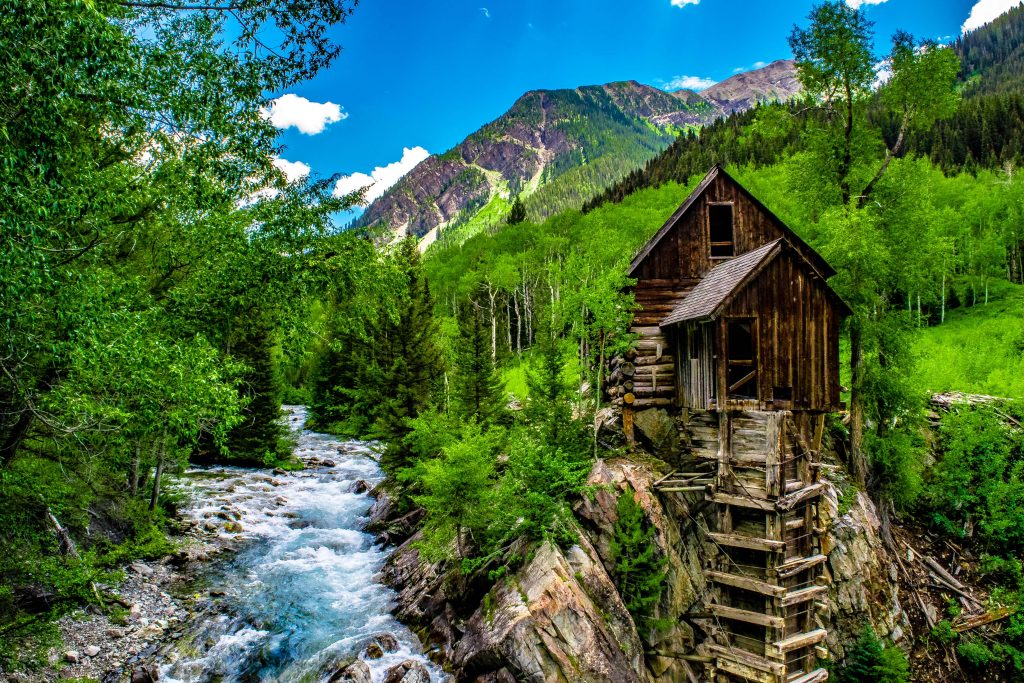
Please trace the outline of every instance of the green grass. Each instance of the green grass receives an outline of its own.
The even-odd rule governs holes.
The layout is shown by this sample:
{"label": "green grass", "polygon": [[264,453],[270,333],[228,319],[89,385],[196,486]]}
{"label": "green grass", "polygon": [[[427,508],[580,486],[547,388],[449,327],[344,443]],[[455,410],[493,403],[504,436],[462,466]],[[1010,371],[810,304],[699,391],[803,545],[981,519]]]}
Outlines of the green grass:
{"label": "green grass", "polygon": [[923,330],[916,345],[918,360],[916,379],[918,386],[929,392],[958,391],[993,395],[1024,400],[1024,286],[1000,282],[990,293],[989,303],[957,308],[947,314],[945,323]]}

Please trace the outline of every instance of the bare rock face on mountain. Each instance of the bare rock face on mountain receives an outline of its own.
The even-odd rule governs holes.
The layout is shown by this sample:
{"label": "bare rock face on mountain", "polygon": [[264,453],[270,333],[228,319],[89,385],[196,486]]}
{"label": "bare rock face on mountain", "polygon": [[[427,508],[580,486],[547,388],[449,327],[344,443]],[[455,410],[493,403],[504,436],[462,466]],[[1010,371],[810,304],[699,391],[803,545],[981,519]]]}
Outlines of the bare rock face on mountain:
{"label": "bare rock face on mountain", "polygon": [[716,106],[723,115],[744,111],[766,101],[786,101],[800,94],[801,88],[793,60],[777,60],[760,69],[738,74],[706,89],[700,94],[707,100]]}
{"label": "bare rock face on mountain", "polygon": [[462,236],[484,227],[482,221],[495,220],[515,195],[525,196],[531,219],[575,207],[666,148],[680,130],[704,125],[718,118],[772,99],[788,99],[800,90],[792,61],[781,60],[755,71],[739,74],[700,93],[689,90],[667,92],[632,80],[572,89],[530,91],[519,98],[505,114],[478,130],[448,152],[425,159],[368,208],[356,224],[381,229],[395,237],[411,235],[431,241],[444,231],[464,226]]}

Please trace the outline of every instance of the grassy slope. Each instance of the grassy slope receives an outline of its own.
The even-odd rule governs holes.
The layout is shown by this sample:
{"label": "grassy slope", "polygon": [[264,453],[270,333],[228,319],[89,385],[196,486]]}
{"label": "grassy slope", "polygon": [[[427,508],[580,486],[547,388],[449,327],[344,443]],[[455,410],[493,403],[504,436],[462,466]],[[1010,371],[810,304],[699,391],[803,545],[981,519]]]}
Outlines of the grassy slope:
{"label": "grassy slope", "polygon": [[921,388],[931,392],[946,391],[961,391],[1024,399],[1024,286],[1000,282],[991,294],[989,303],[955,309],[947,314],[945,323],[923,331],[916,345],[918,358],[917,383]]}

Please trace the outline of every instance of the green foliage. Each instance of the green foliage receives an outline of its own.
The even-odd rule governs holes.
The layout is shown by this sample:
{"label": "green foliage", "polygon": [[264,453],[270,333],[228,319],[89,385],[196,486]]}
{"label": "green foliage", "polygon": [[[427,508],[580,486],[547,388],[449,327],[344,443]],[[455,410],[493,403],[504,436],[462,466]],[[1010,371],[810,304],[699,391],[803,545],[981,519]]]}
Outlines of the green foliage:
{"label": "green foliage", "polygon": [[455,371],[456,394],[459,412],[466,417],[481,422],[488,422],[498,417],[504,408],[504,393],[501,379],[491,352],[489,332],[485,325],[483,310],[478,306],[471,304],[463,307],[460,318],[460,333],[457,341]]}
{"label": "green foliage", "polygon": [[506,218],[506,223],[509,225],[514,225],[523,222],[526,218],[526,208],[519,196],[517,196],[512,205]]}
{"label": "green foliage", "polygon": [[617,586],[625,604],[638,625],[651,621],[651,615],[662,594],[667,559],[661,556],[654,540],[655,529],[646,522],[643,510],[635,499],[636,493],[628,487],[619,497],[616,506],[617,517],[610,546],[610,556],[614,566],[613,572]]}
{"label": "green foliage", "polygon": [[881,641],[869,625],[863,631],[855,644],[847,650],[847,656],[837,671],[836,680],[840,683],[907,683],[911,680],[909,663],[903,651],[894,645],[887,645]]}
{"label": "green foliage", "polygon": [[944,417],[940,431],[941,456],[930,472],[926,506],[935,524],[947,532],[961,537],[972,535],[990,551],[1010,554],[1024,547],[1024,436],[1006,424],[1005,420],[991,409],[966,407]]}
{"label": "green foliage", "polygon": [[426,518],[423,526],[424,540],[420,547],[425,557],[434,560],[452,557],[453,549],[459,558],[466,557],[465,534],[471,539],[484,534],[492,517],[491,506],[493,494],[497,449],[503,434],[497,430],[483,432],[477,422],[470,422],[452,443],[442,448],[440,457],[429,459],[420,464],[419,484],[425,493],[413,499],[426,510]]}

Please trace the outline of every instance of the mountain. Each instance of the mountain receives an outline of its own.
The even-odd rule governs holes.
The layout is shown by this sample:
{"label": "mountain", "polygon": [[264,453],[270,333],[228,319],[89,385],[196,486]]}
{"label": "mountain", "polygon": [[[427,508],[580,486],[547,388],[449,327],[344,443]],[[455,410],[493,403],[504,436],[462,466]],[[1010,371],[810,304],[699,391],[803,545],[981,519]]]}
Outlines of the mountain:
{"label": "mountain", "polygon": [[530,218],[538,219],[582,203],[667,148],[680,132],[695,129],[766,100],[788,99],[800,91],[792,60],[780,60],[754,71],[738,74],[700,93],[689,90],[667,92],[632,80],[570,89],[528,91],[504,115],[482,127],[448,152],[424,160],[366,209],[355,225],[381,228],[396,236],[415,235],[429,244],[440,236],[447,240],[459,240],[501,220],[516,195],[524,199]]}

